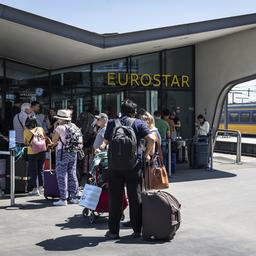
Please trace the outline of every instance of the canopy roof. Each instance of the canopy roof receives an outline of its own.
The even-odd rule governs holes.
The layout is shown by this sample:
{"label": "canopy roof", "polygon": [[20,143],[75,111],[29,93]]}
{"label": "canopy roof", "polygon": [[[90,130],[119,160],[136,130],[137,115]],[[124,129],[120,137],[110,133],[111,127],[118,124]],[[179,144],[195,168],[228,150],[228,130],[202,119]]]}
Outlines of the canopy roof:
{"label": "canopy roof", "polygon": [[51,70],[83,64],[90,63],[119,58],[173,48],[196,44],[200,42],[227,35],[256,27],[256,14],[252,14],[187,24],[160,28],[121,34],[117,34],[103,35],[91,32],[39,16],[13,8],[0,4],[0,56],[18,61],[24,63]]}

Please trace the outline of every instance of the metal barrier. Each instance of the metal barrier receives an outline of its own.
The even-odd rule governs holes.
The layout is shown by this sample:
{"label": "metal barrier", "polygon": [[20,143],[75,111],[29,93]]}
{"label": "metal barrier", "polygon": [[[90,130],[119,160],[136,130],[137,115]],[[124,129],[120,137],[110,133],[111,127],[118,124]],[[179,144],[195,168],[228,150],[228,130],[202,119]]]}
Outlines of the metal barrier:
{"label": "metal barrier", "polygon": [[16,150],[12,149],[9,151],[0,151],[0,155],[10,155],[10,206],[14,206],[15,204],[15,151]]}
{"label": "metal barrier", "polygon": [[221,134],[234,134],[238,136],[236,136],[237,138],[237,145],[236,158],[236,162],[237,164],[241,163],[241,142],[242,144],[241,140],[242,136],[241,138],[241,132],[237,130],[220,129],[218,129],[216,133],[212,149],[213,152],[214,150],[215,145],[218,135]]}

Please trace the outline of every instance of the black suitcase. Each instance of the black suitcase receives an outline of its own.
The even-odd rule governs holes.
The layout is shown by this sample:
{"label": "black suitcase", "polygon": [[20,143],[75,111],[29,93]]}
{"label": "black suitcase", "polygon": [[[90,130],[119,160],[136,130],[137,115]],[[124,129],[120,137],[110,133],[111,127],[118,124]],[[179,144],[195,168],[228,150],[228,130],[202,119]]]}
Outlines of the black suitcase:
{"label": "black suitcase", "polygon": [[[27,193],[29,190],[29,182],[30,178],[28,174],[28,164],[26,160],[22,157],[21,157],[15,161],[15,193]],[[5,193],[9,194],[10,192],[10,161],[8,157],[6,165],[6,186]]]}
{"label": "black suitcase", "polygon": [[142,237],[146,240],[150,239],[165,240],[172,240],[180,226],[181,219],[180,210],[181,206],[177,199],[169,193],[162,191],[156,191],[152,190],[150,191],[146,191],[142,192]]}
{"label": "black suitcase", "polygon": [[190,145],[189,162],[190,168],[195,169],[203,168],[207,168],[208,167],[209,159],[209,144],[204,142],[195,142]]}

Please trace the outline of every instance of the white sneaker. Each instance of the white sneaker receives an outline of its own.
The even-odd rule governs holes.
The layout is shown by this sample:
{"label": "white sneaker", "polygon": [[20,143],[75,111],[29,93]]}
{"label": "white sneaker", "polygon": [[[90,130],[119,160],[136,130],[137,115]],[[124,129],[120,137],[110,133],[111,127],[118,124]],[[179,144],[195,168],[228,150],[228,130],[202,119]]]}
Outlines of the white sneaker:
{"label": "white sneaker", "polygon": [[79,200],[75,198],[71,199],[69,201],[70,204],[78,204],[79,202]]}
{"label": "white sneaker", "polygon": [[53,202],[53,205],[56,206],[67,206],[67,201],[65,200],[60,200],[62,199],[59,200],[55,202]]}
{"label": "white sneaker", "polygon": [[40,196],[40,193],[38,189],[36,188],[35,188],[30,192],[28,193],[30,197],[31,196]]}
{"label": "white sneaker", "polygon": [[44,194],[44,190],[43,186],[40,186],[39,189],[38,189],[40,194]]}

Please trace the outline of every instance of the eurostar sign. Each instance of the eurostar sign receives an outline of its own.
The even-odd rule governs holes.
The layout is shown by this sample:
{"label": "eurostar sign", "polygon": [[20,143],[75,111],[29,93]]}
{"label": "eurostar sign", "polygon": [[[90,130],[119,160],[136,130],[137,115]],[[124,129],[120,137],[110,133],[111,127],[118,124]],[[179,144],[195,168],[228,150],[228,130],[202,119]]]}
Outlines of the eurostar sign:
{"label": "eurostar sign", "polygon": [[166,74],[148,74],[126,73],[122,73],[108,72],[107,75],[107,85],[110,86],[125,86],[146,87],[156,87],[177,88],[190,88],[189,80],[189,76],[188,75]]}

